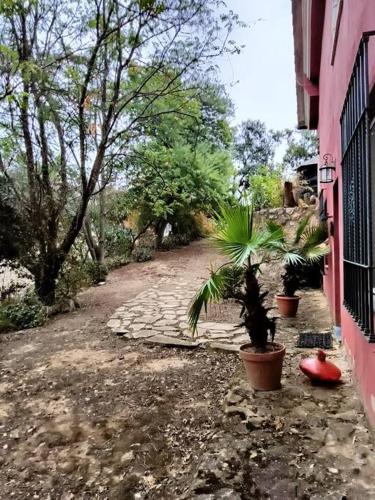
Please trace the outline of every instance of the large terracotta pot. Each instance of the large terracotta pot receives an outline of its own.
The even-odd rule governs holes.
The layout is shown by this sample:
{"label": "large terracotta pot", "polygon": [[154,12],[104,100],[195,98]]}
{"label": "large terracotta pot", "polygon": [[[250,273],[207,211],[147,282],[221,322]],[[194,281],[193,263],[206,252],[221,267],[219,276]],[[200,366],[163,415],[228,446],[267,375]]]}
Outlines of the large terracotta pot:
{"label": "large terracotta pot", "polygon": [[300,297],[296,296],[290,297],[283,295],[276,295],[276,300],[278,308],[280,314],[286,317],[295,317],[297,312],[299,303]]}
{"label": "large terracotta pot", "polygon": [[273,343],[268,343],[269,348],[273,347],[275,349],[264,353],[258,353],[246,350],[252,347],[251,344],[245,344],[240,347],[240,357],[244,364],[250,386],[257,390],[267,391],[279,389],[281,385],[281,378],[283,361],[285,354],[285,345]]}

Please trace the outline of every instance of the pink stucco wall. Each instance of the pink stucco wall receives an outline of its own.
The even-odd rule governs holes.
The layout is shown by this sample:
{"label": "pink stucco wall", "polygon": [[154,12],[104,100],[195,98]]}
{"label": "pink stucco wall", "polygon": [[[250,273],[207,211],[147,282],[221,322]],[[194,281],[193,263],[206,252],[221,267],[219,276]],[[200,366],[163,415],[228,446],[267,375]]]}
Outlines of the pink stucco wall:
{"label": "pink stucco wall", "polygon": [[[338,196],[337,214],[334,207],[333,184],[327,185],[327,189],[324,194],[327,198],[328,213],[335,216],[333,221],[334,227],[334,237],[330,238],[332,253],[329,258],[324,281],[325,291],[331,305],[335,322],[342,327],[342,337],[353,365],[355,376],[360,388],[367,413],[371,421],[375,425],[375,344],[370,344],[360,331],[342,304],[343,289],[342,274],[342,218],[340,117],[358,47],[363,32],[375,30],[375,0],[344,0],[336,53],[333,66],[331,63],[333,37],[331,23],[332,0],[326,0],[319,87],[320,91],[318,132],[319,132],[321,156],[326,153],[332,153],[336,161]],[[371,89],[375,82],[375,37],[371,37],[369,44],[369,80]]]}

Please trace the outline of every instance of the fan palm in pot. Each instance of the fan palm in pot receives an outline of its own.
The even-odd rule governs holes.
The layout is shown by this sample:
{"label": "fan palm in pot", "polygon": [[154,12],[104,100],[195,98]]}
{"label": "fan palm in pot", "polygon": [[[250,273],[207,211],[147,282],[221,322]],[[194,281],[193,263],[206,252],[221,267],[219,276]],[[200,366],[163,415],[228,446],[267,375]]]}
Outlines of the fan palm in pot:
{"label": "fan palm in pot", "polygon": [[288,238],[283,227],[273,222],[268,222],[267,226],[270,232],[281,232],[281,244],[279,250],[280,255],[283,259],[284,263],[284,274],[282,275],[283,289],[283,294],[276,295],[276,299],[280,313],[284,316],[289,317],[294,317],[297,313],[300,297],[295,295],[296,291],[301,288],[304,282],[304,276],[309,266],[316,264],[326,255],[330,252],[329,246],[326,242],[327,238],[327,230],[325,226],[321,224],[310,224],[310,217],[305,217],[299,223],[294,235]]}
{"label": "fan palm in pot", "polygon": [[189,322],[194,334],[196,332],[200,314],[203,308],[207,311],[207,305],[211,302],[220,302],[227,287],[228,274],[226,268],[233,265],[243,268],[242,285],[236,293],[235,300],[241,304],[242,308],[240,315],[242,321],[240,325],[245,327],[250,339],[250,343],[240,347],[240,356],[244,362],[249,381],[253,388],[260,390],[272,390],[280,387],[283,358],[285,354],[285,349],[283,345],[274,343],[275,327],[275,318],[269,316],[265,301],[268,291],[262,291],[258,278],[259,269],[275,252],[279,252],[282,242],[283,232],[279,227],[274,230],[270,226],[263,229],[254,225],[252,206],[238,206],[236,207],[224,207],[218,216],[216,228],[212,241],[219,251],[230,259],[226,264],[211,272],[210,278],[204,283],[196,295],[189,311]]}

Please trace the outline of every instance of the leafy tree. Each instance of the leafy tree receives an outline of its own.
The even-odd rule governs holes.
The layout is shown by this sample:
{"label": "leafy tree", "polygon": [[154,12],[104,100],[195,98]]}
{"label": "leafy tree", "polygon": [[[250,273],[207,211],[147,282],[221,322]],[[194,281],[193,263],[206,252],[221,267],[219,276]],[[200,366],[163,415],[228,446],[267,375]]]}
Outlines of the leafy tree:
{"label": "leafy tree", "polygon": [[[197,210],[210,211],[228,196],[233,168],[229,148],[231,136],[227,119],[231,108],[228,98],[222,93],[222,89],[207,82],[199,89],[182,86],[180,92],[165,97],[153,105],[153,118],[144,125],[142,131],[143,140],[135,145],[127,159],[125,177],[129,188],[127,194],[130,209],[137,209],[140,213],[140,229],[153,225],[157,235],[157,244],[160,245],[166,224],[169,222],[177,233],[183,227],[182,221],[188,219],[191,212]],[[175,113],[168,113],[168,109],[175,109]]]}
{"label": "leafy tree", "polygon": [[249,191],[252,197],[252,202],[255,210],[266,208],[281,207],[283,200],[283,183],[282,172],[280,168],[271,169],[270,167],[264,165],[259,167],[255,173],[249,177]]}
{"label": "leafy tree", "polygon": [[296,168],[305,161],[317,156],[318,152],[318,137],[315,131],[294,131],[287,128],[283,133],[283,134],[287,141],[287,148],[283,158],[283,163],[295,172]]}
{"label": "leafy tree", "polygon": [[[102,190],[97,200],[92,200],[90,209],[84,224],[85,235],[92,258],[102,264],[105,253],[103,246],[107,229],[117,223],[118,228],[128,214],[136,210],[140,213],[138,231],[127,232],[126,237],[130,241],[129,250],[133,250],[135,243],[151,225],[157,233],[157,244],[160,245],[166,224],[171,223],[175,232],[182,232],[184,236],[193,231],[191,215],[192,210],[208,210],[226,195],[229,188],[228,182],[232,169],[228,148],[231,143],[232,133],[227,120],[231,112],[231,103],[221,87],[206,81],[196,87],[191,87],[185,81],[176,91],[157,100],[150,108],[151,117],[146,121],[141,121],[137,126],[139,135],[133,148],[124,158],[125,170],[120,177],[128,188],[128,192],[124,195],[118,190],[107,197]],[[118,200],[128,200],[122,203],[122,220],[112,221],[116,209],[113,205],[113,195]],[[145,87],[145,92],[152,92],[164,76],[160,75],[156,78],[151,79]],[[138,85],[138,80],[143,78],[142,71],[148,71],[140,69],[131,76],[130,86]],[[129,116],[136,115],[143,104],[139,99],[129,110]],[[194,182],[194,199],[190,195],[192,179]],[[116,233],[124,233],[124,229],[119,229]]]}
{"label": "leafy tree", "polygon": [[8,181],[4,176],[0,174],[0,262],[4,259],[17,259],[22,253],[27,244],[27,234],[24,227],[22,219],[18,211],[18,203]]}
{"label": "leafy tree", "polygon": [[202,85],[198,96],[201,106],[201,125],[199,128],[199,140],[211,145],[212,148],[229,148],[233,142],[233,132],[228,122],[229,117],[233,115],[233,105],[226,93],[225,89],[219,85],[214,85],[207,82]]}
{"label": "leafy tree", "polygon": [[165,227],[168,222],[173,225],[195,210],[210,211],[228,196],[229,181],[233,171],[230,155],[226,150],[211,152],[204,142],[194,149],[189,145],[181,145],[177,144],[169,148],[155,143],[137,151],[138,155],[133,165],[133,173],[128,194],[131,199],[130,205],[140,211],[142,224],[148,226],[152,223],[157,233],[157,243],[160,247]]}
{"label": "leafy tree", "polygon": [[[217,16],[219,1],[212,0],[71,0],[67,3],[56,0],[8,0],[0,3],[0,160],[0,168],[10,181],[12,190],[19,203],[19,212],[32,237],[27,249],[20,257],[23,265],[34,274],[36,291],[43,303],[50,304],[54,301],[57,276],[82,227],[90,199],[102,191],[110,180],[129,144],[133,143],[143,126],[152,116],[151,107],[160,98],[180,91],[182,74],[194,82],[209,66],[211,60],[224,52],[236,52],[236,46],[228,42],[228,35],[239,19],[231,13]],[[153,81],[152,91],[146,89]]]}
{"label": "leafy tree", "polygon": [[259,120],[251,120],[249,119],[241,123],[236,131],[235,138],[234,154],[236,159],[240,165],[240,174],[246,176],[254,174],[260,166],[265,165],[271,166],[273,162],[276,146],[280,143],[282,133],[267,129],[265,124]]}

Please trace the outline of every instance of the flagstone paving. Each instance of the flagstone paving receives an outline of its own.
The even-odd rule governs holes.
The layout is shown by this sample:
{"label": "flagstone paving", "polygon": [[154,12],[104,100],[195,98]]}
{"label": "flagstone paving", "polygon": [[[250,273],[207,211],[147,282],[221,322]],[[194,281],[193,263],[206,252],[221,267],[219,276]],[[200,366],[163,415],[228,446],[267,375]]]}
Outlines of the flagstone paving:
{"label": "flagstone paving", "polygon": [[159,283],[153,286],[149,290],[142,292],[132,299],[126,302],[114,312],[107,325],[115,333],[127,339],[142,339],[144,342],[185,347],[195,347],[204,345],[223,350],[238,350],[239,346],[248,341],[245,329],[234,323],[230,323],[207,321],[199,321],[197,333],[194,338],[188,324],[188,309],[191,301],[200,285],[201,281],[197,280],[187,282],[180,279],[173,279],[169,277],[161,279]]}

